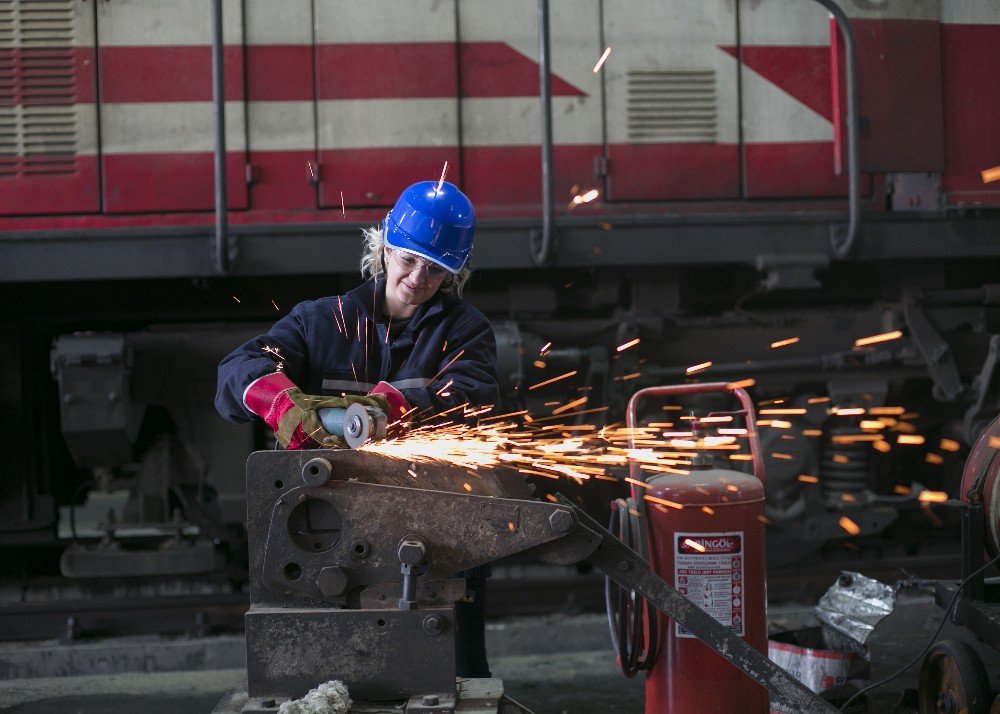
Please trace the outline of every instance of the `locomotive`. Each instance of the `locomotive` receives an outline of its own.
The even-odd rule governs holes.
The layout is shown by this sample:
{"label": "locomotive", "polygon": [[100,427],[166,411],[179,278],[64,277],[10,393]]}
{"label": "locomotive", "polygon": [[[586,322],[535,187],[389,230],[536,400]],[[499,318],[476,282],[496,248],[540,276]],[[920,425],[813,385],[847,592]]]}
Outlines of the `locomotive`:
{"label": "locomotive", "polygon": [[[355,283],[362,228],[380,221],[402,185],[446,175],[475,202],[479,222],[470,299],[495,322],[504,406],[541,414],[581,393],[609,409],[591,417],[600,425],[622,420],[629,395],[643,386],[696,379],[746,381],[761,409],[780,410],[760,431],[766,455],[769,562],[781,565],[846,542],[901,553],[931,552],[950,518],[918,499],[923,490],[957,495],[964,455],[1000,406],[1000,285],[1000,182],[984,182],[985,171],[1000,164],[1000,12],[993,2],[750,0],[588,0],[570,3],[468,0],[215,0],[7,0],[0,9],[0,294],[2,401],[8,420],[0,485],[0,548],[9,553],[57,553],[63,574],[78,578],[235,572],[245,510],[245,454],[270,444],[260,429],[222,422],[211,407],[218,359],[301,300],[344,291]],[[610,485],[593,483],[576,494],[595,510],[607,508]],[[3,557],[12,573],[30,572],[46,558]],[[576,376],[530,392],[526,387],[568,370]],[[708,411],[722,406],[701,398],[674,406]],[[847,534],[839,524],[846,512],[859,531]]]}

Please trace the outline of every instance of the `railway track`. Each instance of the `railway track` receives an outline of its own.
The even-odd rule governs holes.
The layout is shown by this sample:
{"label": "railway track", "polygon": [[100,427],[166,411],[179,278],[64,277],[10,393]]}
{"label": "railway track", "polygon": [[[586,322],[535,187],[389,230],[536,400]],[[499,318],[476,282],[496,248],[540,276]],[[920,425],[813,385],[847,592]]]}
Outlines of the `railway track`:
{"label": "railway track", "polygon": [[[57,640],[66,641],[148,634],[200,636],[241,631],[249,600],[246,592],[219,592],[173,595],[133,595],[124,597],[104,594],[81,598],[78,584],[69,587],[76,597],[58,598],[58,588],[48,585],[49,597],[43,601],[0,602],[0,641]],[[488,580],[487,615],[490,619],[515,616],[604,611],[604,577],[597,571],[581,572],[573,568],[547,566],[534,562],[504,561],[494,566],[494,575]],[[906,573],[923,578],[955,578],[961,572],[958,553],[910,556],[892,560],[817,560],[769,570],[768,589],[770,602],[815,602],[842,569],[856,570],[887,582],[896,582]]]}

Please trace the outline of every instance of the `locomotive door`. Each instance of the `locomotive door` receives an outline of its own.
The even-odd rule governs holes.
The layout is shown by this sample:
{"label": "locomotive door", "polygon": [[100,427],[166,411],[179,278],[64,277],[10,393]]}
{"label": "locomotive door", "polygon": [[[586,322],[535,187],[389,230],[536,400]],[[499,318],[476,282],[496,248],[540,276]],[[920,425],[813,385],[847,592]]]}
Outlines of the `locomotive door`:
{"label": "locomotive door", "polygon": [[[214,135],[211,68],[211,5],[203,0],[123,0],[97,4],[97,33],[99,50],[100,130],[104,200],[107,212],[140,212],[211,209],[214,205]],[[238,209],[247,207],[243,30],[242,1],[223,0],[223,18],[228,208]]]}
{"label": "locomotive door", "polygon": [[419,180],[439,179],[445,160],[448,164],[448,179],[460,185],[458,158],[458,66],[455,0],[315,0],[315,59],[319,173],[319,202],[321,207],[341,207],[341,193],[347,206],[391,206],[403,187]]}
{"label": "locomotive door", "polygon": [[88,212],[98,211],[100,203],[97,158],[97,124],[94,100],[94,7],[74,0],[57,0],[46,3],[5,3],[0,12],[0,186],[0,206],[6,215]]}
{"label": "locomotive door", "polygon": [[604,68],[606,145],[608,161],[608,197],[612,200],[659,200],[739,197],[740,187],[739,122],[737,71],[734,60],[721,48],[737,44],[736,3],[698,0],[671,0],[637,3],[632,0],[606,0],[603,4],[604,45],[612,47],[612,55]]}

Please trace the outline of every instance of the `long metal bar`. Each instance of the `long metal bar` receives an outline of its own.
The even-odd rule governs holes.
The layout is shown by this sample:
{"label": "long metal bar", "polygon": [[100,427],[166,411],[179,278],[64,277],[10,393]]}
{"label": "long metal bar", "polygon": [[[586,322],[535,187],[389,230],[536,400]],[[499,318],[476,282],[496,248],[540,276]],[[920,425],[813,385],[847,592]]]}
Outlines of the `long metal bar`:
{"label": "long metal bar", "polygon": [[539,58],[541,134],[542,204],[542,227],[540,235],[534,234],[530,243],[531,255],[535,265],[541,266],[550,265],[552,258],[554,241],[553,237],[554,207],[552,193],[553,174],[552,169],[552,129],[549,10],[548,0],[538,0],[538,26]]}
{"label": "long metal bar", "polygon": [[230,271],[230,264],[227,216],[227,200],[225,112],[222,0],[212,0],[212,73],[214,129],[215,139],[214,152],[215,230],[215,272],[220,275],[227,275]]}
{"label": "long metal bar", "polygon": [[834,17],[844,42],[847,95],[849,208],[849,223],[846,236],[842,241],[837,233],[831,235],[831,246],[836,257],[842,259],[848,257],[852,251],[860,231],[861,221],[859,190],[860,166],[860,152],[856,50],[855,38],[847,14],[832,0],[814,0],[825,8]]}
{"label": "long metal bar", "polygon": [[624,588],[636,593],[690,632],[725,659],[797,712],[821,714],[839,711],[803,684],[733,633],[651,571],[648,563],[565,497],[560,497],[561,505],[572,507],[577,517],[577,526],[597,534],[601,539],[600,544],[587,560]]}

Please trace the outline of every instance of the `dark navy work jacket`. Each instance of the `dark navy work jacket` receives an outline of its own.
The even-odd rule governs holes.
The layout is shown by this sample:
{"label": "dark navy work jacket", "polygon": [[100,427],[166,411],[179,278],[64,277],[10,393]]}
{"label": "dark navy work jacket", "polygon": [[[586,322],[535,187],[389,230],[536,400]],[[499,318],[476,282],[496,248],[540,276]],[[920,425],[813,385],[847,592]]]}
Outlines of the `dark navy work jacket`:
{"label": "dark navy work jacket", "polygon": [[283,362],[283,372],[307,395],[367,394],[379,381],[387,381],[401,391],[415,412],[439,413],[465,403],[475,407],[498,403],[499,395],[497,379],[495,336],[487,318],[469,302],[439,292],[416,310],[403,332],[393,340],[388,337],[388,319],[380,311],[384,296],[384,280],[372,279],[346,294],[300,303],[265,334],[248,341],[223,360],[219,366],[216,408],[225,419],[242,423],[254,417],[243,405],[243,392],[253,380],[277,370],[275,350]]}

